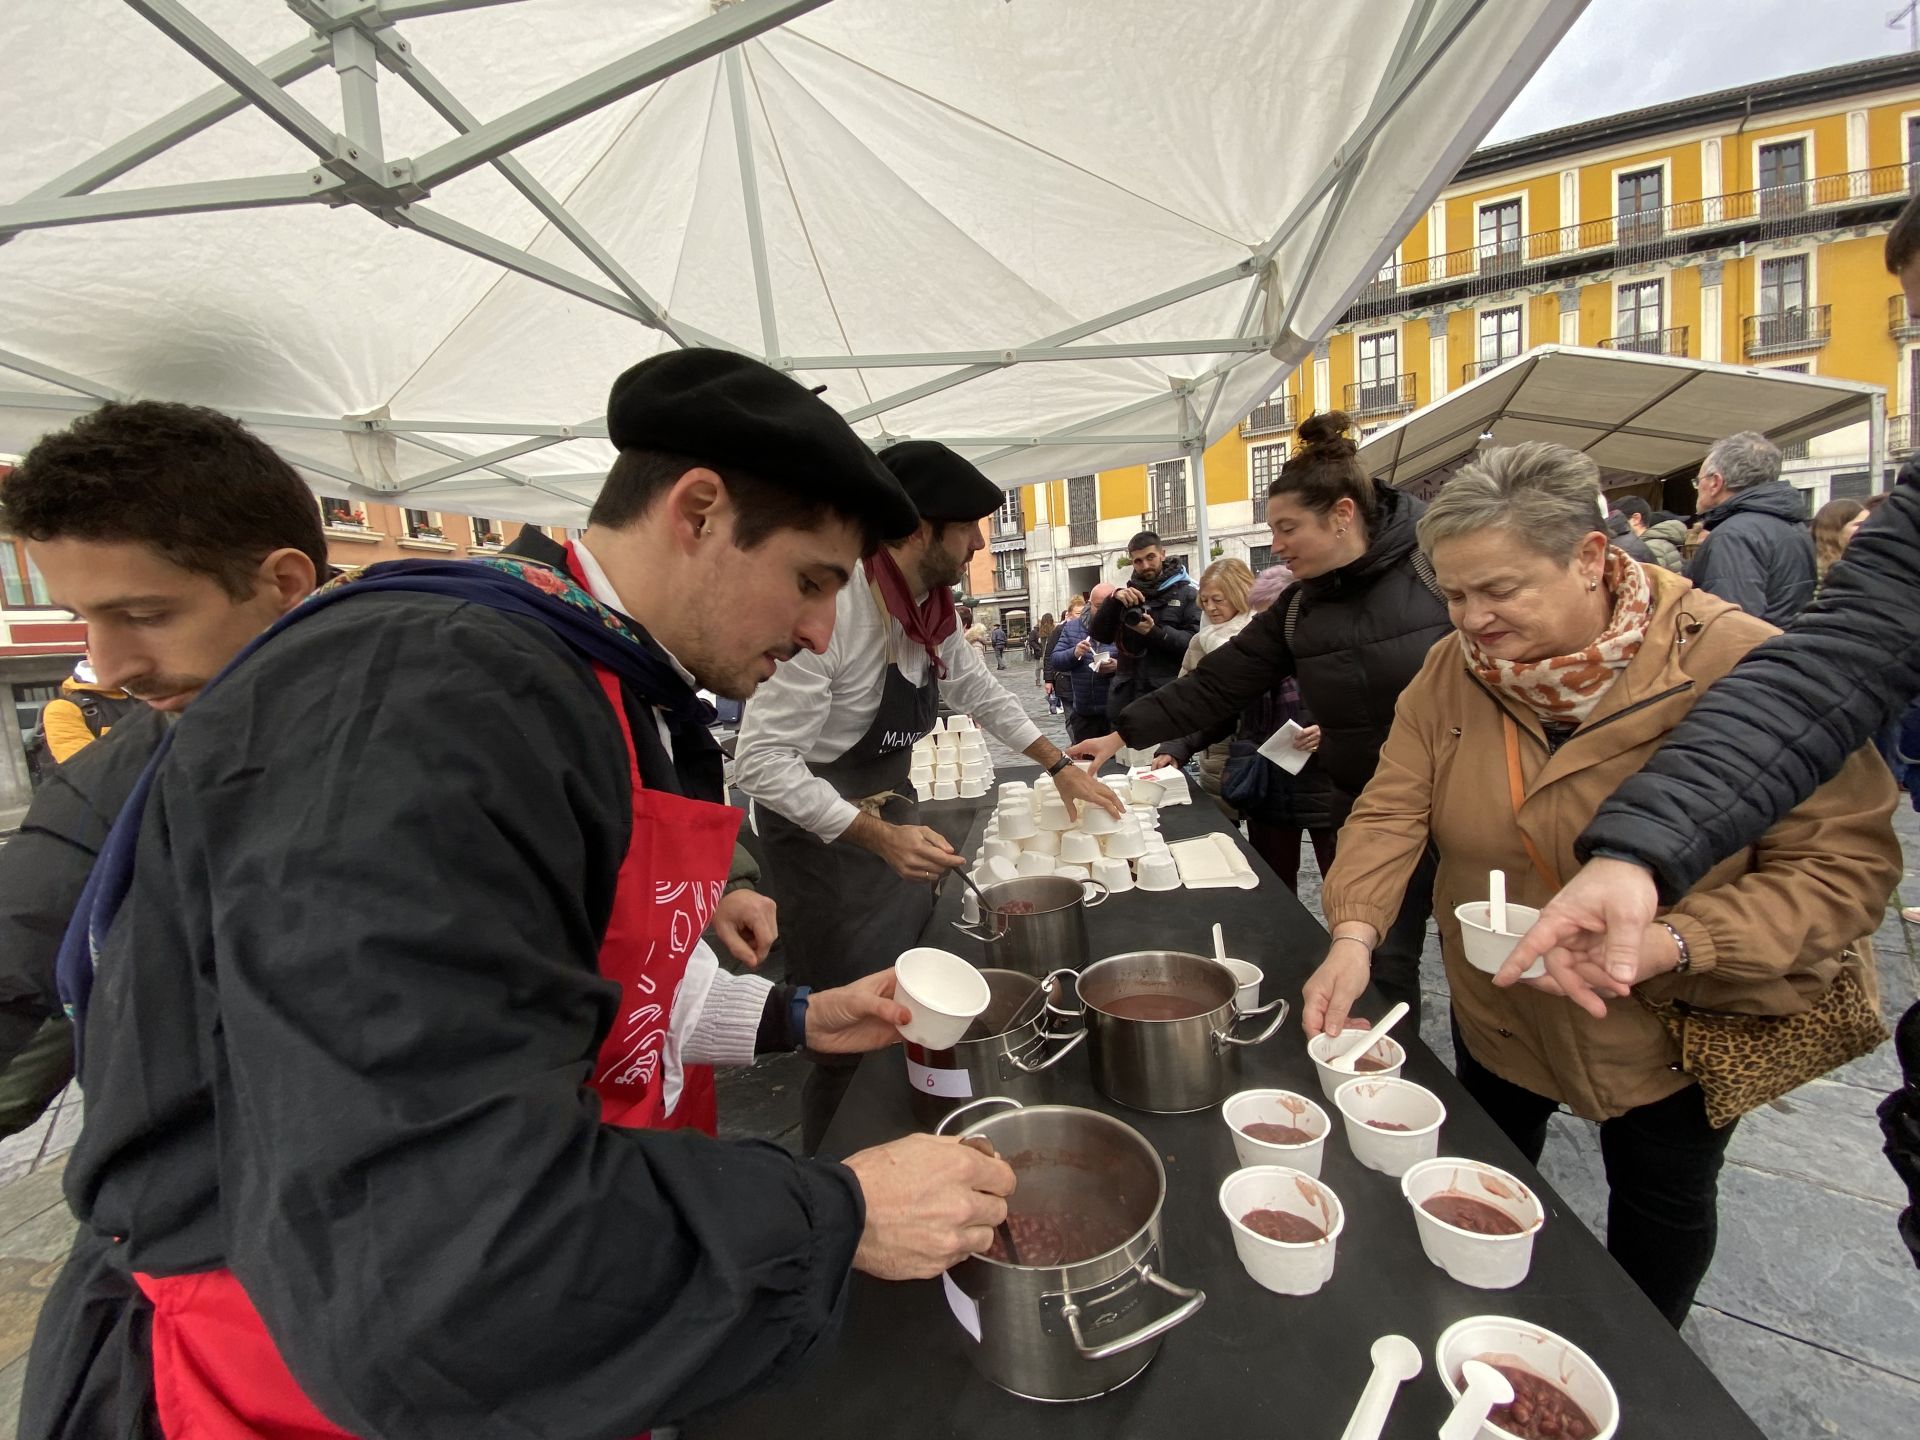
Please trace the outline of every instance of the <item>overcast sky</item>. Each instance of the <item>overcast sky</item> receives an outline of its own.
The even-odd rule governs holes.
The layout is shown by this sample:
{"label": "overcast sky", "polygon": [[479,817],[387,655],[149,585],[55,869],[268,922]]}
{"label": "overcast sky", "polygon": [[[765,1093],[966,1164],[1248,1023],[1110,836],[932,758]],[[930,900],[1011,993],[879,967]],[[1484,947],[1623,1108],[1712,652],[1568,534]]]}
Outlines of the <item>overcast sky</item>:
{"label": "overcast sky", "polygon": [[1678,98],[1905,50],[1910,42],[1907,22],[1889,30],[1886,19],[1903,8],[1907,0],[1593,0],[1488,137],[1496,142]]}

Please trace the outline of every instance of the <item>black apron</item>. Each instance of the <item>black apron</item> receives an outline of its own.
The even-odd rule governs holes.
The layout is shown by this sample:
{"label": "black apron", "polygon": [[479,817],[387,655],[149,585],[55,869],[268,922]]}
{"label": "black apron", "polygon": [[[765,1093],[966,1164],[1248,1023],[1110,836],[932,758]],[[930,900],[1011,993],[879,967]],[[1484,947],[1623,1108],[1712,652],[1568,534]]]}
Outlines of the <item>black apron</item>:
{"label": "black apron", "polygon": [[[931,882],[905,880],[880,856],[844,838],[830,845],[762,804],[755,812],[791,982],[825,990],[891,967],[900,953],[914,945],[931,916],[935,898]],[[930,662],[924,683],[916,687],[888,658],[880,703],[866,733],[839,758],[808,767],[850,802],[894,791],[876,813],[888,824],[917,825],[919,807],[908,783],[913,743],[931,730],[937,707],[937,680]]]}

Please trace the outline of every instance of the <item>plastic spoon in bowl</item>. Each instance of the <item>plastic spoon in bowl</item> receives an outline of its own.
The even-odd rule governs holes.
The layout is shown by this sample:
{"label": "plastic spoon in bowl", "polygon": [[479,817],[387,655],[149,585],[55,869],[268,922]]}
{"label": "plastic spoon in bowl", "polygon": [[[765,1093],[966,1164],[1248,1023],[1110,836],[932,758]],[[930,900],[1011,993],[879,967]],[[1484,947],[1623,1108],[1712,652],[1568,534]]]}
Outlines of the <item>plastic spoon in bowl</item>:
{"label": "plastic spoon in bowl", "polygon": [[1361,1037],[1359,1041],[1340,1054],[1326,1061],[1328,1068],[1353,1074],[1358,1063],[1389,1030],[1410,1012],[1408,1003],[1402,1002],[1393,1006],[1382,1019]]}
{"label": "plastic spoon in bowl", "polygon": [[1421,1351],[1406,1337],[1390,1333],[1373,1342],[1370,1353],[1374,1367],[1340,1440],[1378,1440],[1400,1385],[1416,1377],[1422,1368]]}
{"label": "plastic spoon in bowl", "polygon": [[1506,881],[1503,871],[1496,869],[1490,872],[1489,922],[1495,934],[1507,934]]}
{"label": "plastic spoon in bowl", "polygon": [[1513,1403],[1514,1395],[1510,1382],[1493,1367],[1479,1360],[1467,1360],[1462,1367],[1463,1391],[1438,1433],[1438,1440],[1472,1440],[1480,1431],[1494,1406]]}
{"label": "plastic spoon in bowl", "polygon": [[1223,929],[1221,923],[1215,923],[1212,928],[1212,935],[1214,946],[1215,958],[1223,962],[1228,958],[1224,944]]}

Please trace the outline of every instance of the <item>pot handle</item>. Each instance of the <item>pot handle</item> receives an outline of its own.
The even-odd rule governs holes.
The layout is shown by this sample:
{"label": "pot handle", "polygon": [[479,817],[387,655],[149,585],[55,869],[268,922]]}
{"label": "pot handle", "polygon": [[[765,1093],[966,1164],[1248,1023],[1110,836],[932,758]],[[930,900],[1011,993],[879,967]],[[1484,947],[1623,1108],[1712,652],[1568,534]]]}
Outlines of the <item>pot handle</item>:
{"label": "pot handle", "polygon": [[1069,967],[1062,967],[1049,972],[1040,982],[1043,994],[1047,996],[1044,1007],[1046,1013],[1068,1018],[1084,1015],[1084,1004],[1079,1010],[1070,1010],[1059,1007],[1052,1003],[1051,992],[1054,980],[1070,977],[1075,983],[1075,993],[1077,998],[1077,982],[1079,978],[1079,971]]}
{"label": "pot handle", "polygon": [[[1027,1074],[1037,1074],[1049,1069],[1056,1064],[1085,1040],[1088,1033],[1084,1028],[1072,1033],[1065,1044],[1042,1060],[1030,1061],[1023,1056],[1008,1054],[1007,1059],[1020,1071]],[[1056,1032],[1047,1031],[1040,1034],[1040,1049],[1044,1050],[1046,1043],[1061,1038]]]}
{"label": "pot handle", "polygon": [[1079,1322],[1081,1311],[1078,1304],[1069,1299],[1060,1312],[1067,1321],[1076,1350],[1085,1361],[1100,1361],[1159,1337],[1188,1319],[1204,1305],[1206,1297],[1202,1290],[1180,1286],[1160,1275],[1149,1266],[1142,1263],[1137,1269],[1142,1280],[1182,1300],[1182,1304],[1138,1330],[1114,1340],[1090,1347],[1081,1333]]}
{"label": "pot handle", "polygon": [[1011,1097],[1003,1096],[987,1096],[967,1103],[955,1108],[935,1126],[933,1133],[937,1136],[943,1136],[949,1133],[949,1125],[962,1114],[989,1106],[996,1106],[1011,1109],[1019,1109],[1024,1108],[1023,1102]]}
{"label": "pot handle", "polygon": [[1089,879],[1081,882],[1083,889],[1083,906],[1088,909],[1095,908],[1104,903],[1111,893],[1108,886],[1099,881]]}
{"label": "pot handle", "polygon": [[959,920],[951,922],[957,931],[988,944],[996,943],[1001,938],[1002,934],[989,933],[970,926]]}
{"label": "pot handle", "polygon": [[[1229,1032],[1215,1035],[1216,1046],[1250,1046],[1262,1043],[1271,1038],[1286,1020],[1290,1007],[1286,998],[1279,998],[1261,1007],[1236,1014],[1233,1025],[1229,1027]],[[1273,1017],[1259,1034],[1250,1038],[1241,1038],[1229,1033],[1242,1019],[1269,1014]]]}

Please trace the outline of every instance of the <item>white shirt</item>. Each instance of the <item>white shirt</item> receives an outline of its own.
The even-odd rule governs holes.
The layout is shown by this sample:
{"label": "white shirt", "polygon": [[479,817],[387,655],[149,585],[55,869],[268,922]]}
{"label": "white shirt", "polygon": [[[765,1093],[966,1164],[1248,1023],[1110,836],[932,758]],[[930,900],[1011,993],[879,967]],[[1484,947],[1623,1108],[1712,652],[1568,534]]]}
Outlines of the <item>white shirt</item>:
{"label": "white shirt", "polygon": [[[879,707],[889,664],[917,687],[925,682],[929,660],[924,647],[908,639],[900,623],[888,614],[868,579],[863,563],[837,597],[833,634],[824,655],[805,652],[781,664],[773,678],[761,685],[747,705],[736,747],[734,781],[748,796],[829,843],[841,836],[859,809],[807,766],[839,759],[866,734]],[[1009,749],[1023,751],[1042,735],[1013,694],[1001,685],[958,628],[939,647],[948,674],[939,687],[950,707],[970,714]]]}
{"label": "white shirt", "polygon": [[[669,1110],[678,1102],[686,1064],[751,1064],[755,1058],[754,1046],[771,982],[758,976],[732,974],[724,970],[703,938],[695,943],[672,1004],[662,1070],[664,1101]],[[596,600],[624,615],[631,615],[599,564],[581,540],[572,544],[588,589]],[[654,714],[667,755],[672,758],[672,744],[664,714],[655,706]],[[659,647],[679,675],[691,686],[695,678],[663,646]]]}

